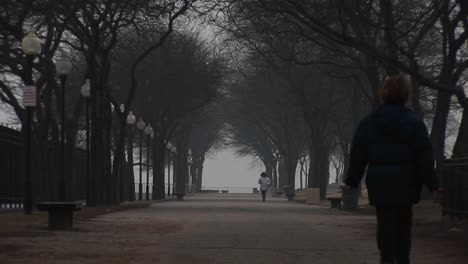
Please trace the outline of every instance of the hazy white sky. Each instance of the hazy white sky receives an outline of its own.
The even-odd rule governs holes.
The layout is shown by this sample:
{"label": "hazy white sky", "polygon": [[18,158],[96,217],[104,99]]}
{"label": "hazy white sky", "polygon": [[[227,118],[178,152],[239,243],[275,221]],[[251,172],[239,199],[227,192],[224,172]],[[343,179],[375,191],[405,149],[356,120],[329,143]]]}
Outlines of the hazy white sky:
{"label": "hazy white sky", "polygon": [[212,157],[207,159],[204,167],[203,186],[210,187],[242,187],[242,189],[248,190],[257,187],[257,183],[259,176],[262,171],[262,167],[258,166],[252,167],[252,158],[248,157],[243,158],[236,157],[232,150],[227,149],[227,150],[218,152]]}

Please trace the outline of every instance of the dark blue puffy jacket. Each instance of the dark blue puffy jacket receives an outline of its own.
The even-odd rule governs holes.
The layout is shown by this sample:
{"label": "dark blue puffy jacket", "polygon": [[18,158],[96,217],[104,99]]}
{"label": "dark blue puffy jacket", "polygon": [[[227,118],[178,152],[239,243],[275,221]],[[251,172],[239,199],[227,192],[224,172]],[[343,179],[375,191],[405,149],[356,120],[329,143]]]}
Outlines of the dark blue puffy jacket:
{"label": "dark blue puffy jacket", "polygon": [[386,205],[419,203],[422,186],[425,185],[432,191],[437,188],[437,181],[434,170],[434,163],[432,155],[432,147],[425,124],[409,109],[401,105],[391,104],[384,104],[360,122],[352,143],[350,159],[350,165],[345,183],[352,187],[358,187],[365,173],[370,203],[374,205]]}

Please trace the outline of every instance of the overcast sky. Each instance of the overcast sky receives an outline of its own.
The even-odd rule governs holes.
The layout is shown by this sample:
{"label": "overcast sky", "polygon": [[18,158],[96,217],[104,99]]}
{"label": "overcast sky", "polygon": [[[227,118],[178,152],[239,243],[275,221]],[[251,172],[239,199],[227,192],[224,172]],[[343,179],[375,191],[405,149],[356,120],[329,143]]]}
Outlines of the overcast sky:
{"label": "overcast sky", "polygon": [[242,158],[236,157],[234,153],[228,149],[227,150],[219,152],[213,157],[207,159],[204,167],[203,186],[210,187],[229,187],[233,188],[238,187],[238,191],[246,192],[252,190],[252,188],[258,187],[257,182],[263,167],[257,166],[252,167],[252,158],[248,157]]}

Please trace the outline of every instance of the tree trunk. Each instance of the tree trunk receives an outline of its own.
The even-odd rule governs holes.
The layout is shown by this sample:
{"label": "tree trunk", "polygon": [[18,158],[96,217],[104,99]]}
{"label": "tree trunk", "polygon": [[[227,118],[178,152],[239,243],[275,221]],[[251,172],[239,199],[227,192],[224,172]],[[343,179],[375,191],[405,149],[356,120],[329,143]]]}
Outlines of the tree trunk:
{"label": "tree trunk", "polygon": [[287,181],[287,186],[289,186],[289,193],[292,195],[296,194],[295,193],[296,186],[295,185],[296,171],[298,160],[298,159],[293,157],[289,157],[285,156],[284,159]]}
{"label": "tree trunk", "polygon": [[93,57],[88,57],[88,66],[90,70],[91,92],[90,102],[91,104],[91,120],[92,124],[91,143],[91,176],[94,194],[93,199],[90,203],[91,206],[102,205],[109,205],[117,203],[119,201],[113,201],[111,197],[116,197],[111,193],[113,190],[113,184],[111,162],[110,112],[110,93],[107,84],[109,70],[108,57],[105,51],[95,52]]}
{"label": "tree trunk", "polygon": [[451,95],[450,93],[439,91],[437,94],[437,104],[431,134],[431,138],[433,145],[434,158],[438,161],[444,159],[445,155],[445,145],[447,122],[450,109]]}
{"label": "tree trunk", "polygon": [[202,190],[203,178],[203,171],[205,158],[203,157],[202,157],[198,159],[197,160],[195,164],[196,168],[197,180],[196,184],[197,186],[197,190],[200,191]]}
{"label": "tree trunk", "polygon": [[153,141],[152,148],[153,178],[153,200],[160,200],[165,198],[165,170],[166,146],[163,138],[156,137]]}
{"label": "tree trunk", "polygon": [[127,126],[125,118],[119,117],[119,126],[114,126],[113,131],[114,131],[113,136],[115,147],[113,163],[112,178],[115,179],[115,187],[117,191],[113,199],[117,199],[121,202],[127,201],[128,197],[126,193],[125,183],[128,182],[123,178],[126,173],[125,168],[125,142]]}
{"label": "tree trunk", "polygon": [[198,177],[197,173],[197,169],[194,162],[193,163],[193,158],[192,160],[192,164],[190,164],[189,169],[190,170],[189,173],[192,180],[191,184],[192,186],[191,192],[195,193],[198,192],[199,192],[197,181],[198,181],[197,177]]}
{"label": "tree trunk", "polygon": [[177,166],[176,167],[176,193],[181,194],[186,194],[186,187],[188,176],[188,163],[187,163],[189,144],[190,132],[188,129],[177,141],[176,147],[177,145],[176,162]]}
{"label": "tree trunk", "polygon": [[283,188],[284,186],[288,186],[288,177],[287,173],[288,173],[286,168],[284,158],[281,158],[279,162],[278,171],[278,178],[279,176],[278,183],[280,188]]}
{"label": "tree trunk", "polygon": [[316,144],[310,146],[311,160],[310,168],[308,178],[309,176],[308,188],[320,188],[320,198],[325,201],[326,195],[328,185],[329,177],[329,167],[330,163],[329,158],[329,147],[321,140],[315,140]]}
{"label": "tree trunk", "polygon": [[304,166],[304,162],[301,158],[300,163],[300,189],[303,189],[303,172]]}
{"label": "tree trunk", "polygon": [[453,151],[453,158],[466,157],[468,157],[468,109],[466,106],[463,111],[461,123],[456,140]]}
{"label": "tree trunk", "polygon": [[273,186],[276,188],[280,187],[278,185],[278,162],[276,159],[275,164],[273,168]]}

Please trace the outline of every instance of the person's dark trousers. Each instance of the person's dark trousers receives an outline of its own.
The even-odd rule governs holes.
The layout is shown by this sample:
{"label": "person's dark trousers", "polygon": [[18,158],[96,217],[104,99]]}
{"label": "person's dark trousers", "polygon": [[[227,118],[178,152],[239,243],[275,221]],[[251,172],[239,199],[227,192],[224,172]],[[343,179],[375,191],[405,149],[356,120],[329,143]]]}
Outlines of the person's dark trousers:
{"label": "person's dark trousers", "polygon": [[397,206],[376,206],[377,212],[377,241],[381,256],[381,263],[410,264],[411,239],[412,217],[412,205],[399,205]]}
{"label": "person's dark trousers", "polygon": [[267,191],[265,190],[263,190],[261,191],[262,195],[263,202],[265,202],[266,196]]}

